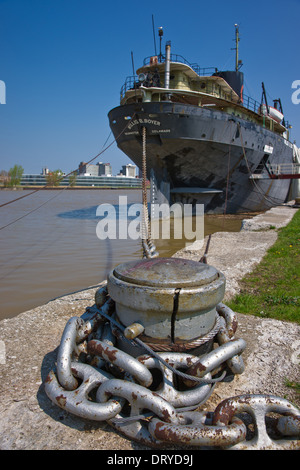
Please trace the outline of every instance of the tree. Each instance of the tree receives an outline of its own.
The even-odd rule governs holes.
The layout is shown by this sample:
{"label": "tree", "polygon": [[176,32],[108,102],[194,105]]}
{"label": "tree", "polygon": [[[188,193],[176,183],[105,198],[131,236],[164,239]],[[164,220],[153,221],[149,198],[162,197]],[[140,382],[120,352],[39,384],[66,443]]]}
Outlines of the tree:
{"label": "tree", "polygon": [[10,180],[8,184],[10,185],[8,186],[14,187],[20,184],[24,171],[23,167],[20,165],[15,164],[14,167],[11,168],[8,173]]}
{"label": "tree", "polygon": [[7,187],[9,182],[9,178],[10,179],[7,171],[5,170],[1,170],[0,173],[0,184],[3,184],[4,187]]}
{"label": "tree", "polygon": [[72,172],[69,177],[69,183],[70,187],[72,187],[76,186],[77,176],[77,170],[73,172]]}
{"label": "tree", "polygon": [[60,169],[57,169],[57,170],[50,172],[46,175],[46,177],[47,185],[52,186],[59,186],[63,173]]}

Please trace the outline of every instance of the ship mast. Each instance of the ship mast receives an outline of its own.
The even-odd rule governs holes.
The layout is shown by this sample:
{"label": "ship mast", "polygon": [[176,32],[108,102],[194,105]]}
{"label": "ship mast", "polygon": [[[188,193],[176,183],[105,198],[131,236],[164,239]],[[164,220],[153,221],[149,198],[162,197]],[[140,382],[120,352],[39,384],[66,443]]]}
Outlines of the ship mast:
{"label": "ship mast", "polygon": [[239,25],[237,24],[235,24],[235,38],[236,46],[234,49],[236,52],[235,69],[236,73],[242,65],[242,61],[240,61],[238,57],[239,55],[239,40],[240,42],[239,33]]}

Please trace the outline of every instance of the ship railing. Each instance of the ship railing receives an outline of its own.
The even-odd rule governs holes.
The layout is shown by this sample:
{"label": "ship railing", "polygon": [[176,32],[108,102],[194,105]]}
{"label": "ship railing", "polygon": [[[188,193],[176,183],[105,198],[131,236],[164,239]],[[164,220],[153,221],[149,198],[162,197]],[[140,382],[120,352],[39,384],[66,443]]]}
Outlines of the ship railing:
{"label": "ship railing", "polygon": [[[186,60],[183,56],[176,54],[171,53],[170,58],[171,62],[175,62],[182,63],[188,66],[195,71],[198,75],[203,76],[209,76],[218,71],[219,70],[215,67],[207,67],[203,68],[201,67],[196,63],[191,63]],[[153,56],[150,56],[145,58],[143,62],[143,66],[153,64]],[[161,54],[160,53],[157,57],[157,62],[160,63],[164,63],[165,61],[165,55]]]}
{"label": "ship railing", "polygon": [[300,173],[300,164],[298,163],[284,163],[280,164],[266,164],[266,166],[269,172],[274,175],[284,175],[289,174],[293,175],[298,174]]}
{"label": "ship railing", "polygon": [[[191,63],[186,60],[183,56],[176,54],[171,53],[171,62],[178,62],[187,65],[191,68],[200,76],[212,76],[214,73],[218,72],[218,68],[214,67],[201,67],[196,63]],[[256,113],[259,113],[259,109],[261,105],[261,103],[251,97],[247,95],[243,94],[243,98],[240,103],[246,108]],[[143,62],[143,66],[153,64],[153,55],[145,58]],[[165,55],[161,54],[155,56],[159,64],[165,62]]]}
{"label": "ship railing", "polygon": [[241,104],[246,108],[256,113],[259,113],[259,109],[261,105],[262,104],[251,97],[247,95],[243,94],[242,101],[241,99],[242,103]]}
{"label": "ship railing", "polygon": [[120,96],[121,100],[123,99],[127,91],[130,90],[138,89],[139,88],[141,84],[138,79],[138,76],[136,75],[132,75],[134,76],[130,76],[126,77],[125,82],[121,88],[120,92]]}
{"label": "ship railing", "polygon": [[260,164],[255,171],[250,177],[252,179],[265,179],[274,178],[283,179],[285,178],[290,179],[295,178],[300,178],[300,163],[285,163],[273,164],[268,163],[264,164]]}
{"label": "ship railing", "polygon": [[[144,83],[141,83],[137,75],[128,76],[125,80],[125,82],[121,88],[120,93],[120,101],[124,98],[127,91],[131,90],[135,90],[139,89],[142,84],[144,87]],[[239,104],[252,111],[259,114],[259,109],[262,104],[251,97],[247,95],[243,94],[242,98],[239,102]],[[222,92],[216,87],[218,86],[214,84],[212,85],[208,85],[205,90],[205,93],[209,94],[225,99],[229,101],[234,101],[233,92],[230,94],[227,93],[226,96],[221,96]],[[179,93],[182,90],[178,90]]]}
{"label": "ship railing", "polygon": [[[128,76],[125,81],[125,82],[121,88],[120,93],[120,97],[121,101],[124,98],[127,91],[138,90],[141,86],[150,88],[154,85],[148,84],[145,82],[140,82],[138,75],[133,76]],[[209,95],[215,96],[216,98],[220,98],[225,99],[229,101],[234,101],[234,96],[236,100],[236,96],[233,91],[229,93],[224,92],[219,85],[215,84],[207,84],[203,93]],[[179,94],[188,91],[185,89],[178,88],[178,91],[176,90]],[[196,93],[201,91],[198,90],[191,90],[190,91]],[[162,85],[162,93],[165,93],[165,90]],[[155,89],[157,94],[157,88],[161,87],[154,86]],[[175,88],[177,88],[178,84],[175,84]]]}

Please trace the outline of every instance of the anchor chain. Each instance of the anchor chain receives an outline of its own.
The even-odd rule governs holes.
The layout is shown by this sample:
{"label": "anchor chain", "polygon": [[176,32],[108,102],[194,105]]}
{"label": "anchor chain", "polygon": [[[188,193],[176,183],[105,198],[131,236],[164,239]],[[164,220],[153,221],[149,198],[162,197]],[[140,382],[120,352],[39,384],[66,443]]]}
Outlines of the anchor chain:
{"label": "anchor chain", "polygon": [[[123,334],[125,329],[116,319],[114,303],[109,296],[106,284],[96,292],[94,306],[87,309],[83,317],[73,317],[66,324],[58,351],[56,370],[50,371],[45,383],[45,391],[52,402],[70,413],[85,419],[105,421],[129,438],[149,446],[158,448],[169,444],[188,445],[205,448],[238,449],[300,449],[300,411],[286,400],[266,395],[244,395],[223,400],[213,412],[194,411],[206,402],[211,395],[217,382],[222,379],[228,370],[233,374],[241,374],[244,369],[241,356],[246,343],[234,336],[237,326],[236,315],[224,304],[217,305],[220,326],[214,337],[216,348],[201,356],[193,355],[193,349],[188,353],[170,351],[166,352],[154,352],[147,346],[145,354],[134,357],[115,346],[118,337],[113,333],[117,329],[123,340],[139,348],[145,344],[137,338],[129,339]],[[273,411],[281,416],[276,420],[276,431],[281,439],[273,439],[268,435],[265,424],[265,415]],[[251,440],[247,439],[247,427],[239,414],[247,412],[255,420],[256,434]]]}

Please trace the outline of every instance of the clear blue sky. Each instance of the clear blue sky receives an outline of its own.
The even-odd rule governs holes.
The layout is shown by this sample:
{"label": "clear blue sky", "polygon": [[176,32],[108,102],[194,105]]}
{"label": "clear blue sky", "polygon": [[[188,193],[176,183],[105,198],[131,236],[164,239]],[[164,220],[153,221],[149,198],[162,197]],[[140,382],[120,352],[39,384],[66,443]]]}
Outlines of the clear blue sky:
{"label": "clear blue sky", "polygon": [[[286,117],[292,125],[292,138],[300,147],[300,106],[292,103],[292,82],[300,79],[300,27],[300,0],[204,1],[150,1],[50,0],[0,0],[0,79],[6,83],[6,105],[0,105],[0,169],[7,170],[16,163],[21,164],[26,173],[40,173],[43,166],[70,172],[78,167],[79,162],[91,159],[101,150],[110,132],[107,115],[110,109],[119,105],[119,91],[127,76],[132,74],[131,50],[133,54],[135,69],[140,66],[144,57],[154,54],[154,43],[152,31],[152,15],[154,15],[155,27],[164,26],[164,40],[171,40],[171,51],[183,56],[190,62],[197,62],[200,66],[234,69],[234,23],[240,24],[240,57],[243,61],[242,71],[245,75],[245,93],[261,100],[261,82],[264,81],[269,98],[281,98]],[[111,162],[115,175],[130,160],[114,145],[96,161]]]}

